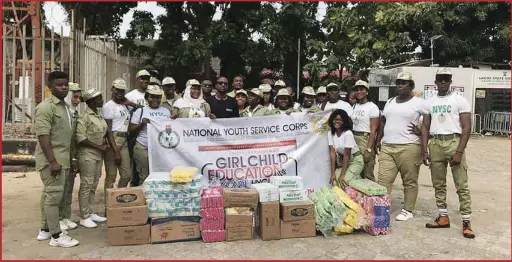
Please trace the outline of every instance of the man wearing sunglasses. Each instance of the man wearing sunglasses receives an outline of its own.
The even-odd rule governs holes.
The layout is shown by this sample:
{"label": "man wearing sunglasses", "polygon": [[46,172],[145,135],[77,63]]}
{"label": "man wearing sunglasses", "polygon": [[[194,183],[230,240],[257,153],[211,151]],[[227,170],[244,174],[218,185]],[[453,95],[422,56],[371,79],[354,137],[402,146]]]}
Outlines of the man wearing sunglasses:
{"label": "man wearing sunglasses", "polygon": [[228,87],[228,81],[226,77],[219,77],[216,82],[215,87],[217,93],[213,96],[209,97],[205,99],[208,103],[211,109],[211,113],[217,118],[232,118],[239,117],[239,111],[237,103],[235,99],[227,95]]}
{"label": "man wearing sunglasses", "polygon": [[448,163],[450,165],[455,186],[459,197],[460,211],[462,218],[462,229],[464,238],[474,238],[475,234],[472,230],[470,221],[471,213],[471,199],[468,184],[467,165],[465,159],[465,149],[470,136],[471,126],[471,109],[469,103],[466,98],[450,91],[450,87],[452,80],[452,72],[447,68],[443,68],[437,71],[435,82],[438,92],[437,96],[431,97],[426,101],[425,112],[422,128],[422,135],[423,161],[426,166],[430,165],[431,176],[433,185],[435,192],[436,204],[439,210],[439,216],[433,221],[426,224],[426,228],[449,228],[450,224],[446,200],[446,180]]}

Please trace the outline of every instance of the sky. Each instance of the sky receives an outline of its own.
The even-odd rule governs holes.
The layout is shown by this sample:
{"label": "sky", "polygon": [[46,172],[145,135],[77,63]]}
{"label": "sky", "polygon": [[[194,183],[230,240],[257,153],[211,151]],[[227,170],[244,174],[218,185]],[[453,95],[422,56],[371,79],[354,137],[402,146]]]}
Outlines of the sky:
{"label": "sky", "polygon": [[[64,36],[69,36],[70,25],[65,22],[67,16],[64,9],[62,7],[58,2],[44,2],[43,7],[44,12],[47,19],[49,23],[50,27],[54,27],[56,32],[60,33],[60,28],[63,27]],[[152,13],[155,18],[160,15],[165,14],[165,9],[161,7],[157,6],[157,2],[138,2],[138,6],[134,8],[124,15],[122,23],[120,27],[120,34],[123,39],[126,35],[126,33],[130,26],[134,10],[148,11]],[[326,5],[324,2],[320,2],[317,15],[317,20],[321,21],[325,15],[326,9]],[[223,12],[218,9],[213,18],[213,20],[219,20]],[[155,35],[155,39],[158,39],[160,29],[157,24],[157,31]],[[280,8],[280,4],[275,4],[276,8]]]}

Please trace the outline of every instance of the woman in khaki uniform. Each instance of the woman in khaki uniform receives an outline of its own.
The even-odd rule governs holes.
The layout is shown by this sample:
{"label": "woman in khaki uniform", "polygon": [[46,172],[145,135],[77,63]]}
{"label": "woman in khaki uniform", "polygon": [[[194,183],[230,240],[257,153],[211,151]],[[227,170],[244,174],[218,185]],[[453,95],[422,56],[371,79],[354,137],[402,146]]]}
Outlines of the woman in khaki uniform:
{"label": "woman in khaki uniform", "polygon": [[282,114],[288,114],[298,112],[297,110],[293,108],[294,103],[292,97],[287,90],[283,88],[279,90],[276,96],[276,106],[278,107],[273,110],[271,110],[271,114],[273,115]]}
{"label": "woman in khaki uniform", "polygon": [[269,115],[269,110],[261,104],[263,104],[263,93],[260,88],[255,88],[247,92],[248,96],[248,105],[243,115],[239,116],[243,117],[264,116]]}
{"label": "woman in khaki uniform", "polygon": [[211,117],[211,111],[210,106],[203,98],[202,89],[200,84],[197,80],[193,79],[188,81],[188,84],[186,88],[184,93],[183,98],[178,99],[174,104],[172,115],[173,120],[175,117],[181,118],[188,118],[207,117]]}
{"label": "woman in khaki uniform", "polygon": [[302,95],[302,99],[300,107],[298,109],[299,111],[307,113],[317,113],[321,112],[321,110],[317,105],[315,102],[316,95],[314,89],[310,86],[305,86],[301,93]]}
{"label": "woman in khaki uniform", "polygon": [[107,124],[103,117],[98,112],[104,103],[100,92],[94,89],[86,91],[83,95],[83,99],[87,106],[85,114],[78,119],[77,127],[76,140],[78,144],[78,163],[80,171],[79,206],[82,217],[79,224],[90,229],[98,226],[95,222],[105,222],[106,218],[100,216],[93,212],[92,205],[94,201],[95,193],[101,175],[101,171],[103,163],[103,155],[109,148],[106,140]]}
{"label": "woman in khaki uniform", "polygon": [[237,90],[235,95],[235,99],[237,103],[239,111],[239,115],[242,117],[246,116],[247,115],[246,110],[247,112],[248,102],[248,96],[247,91],[243,90]]}

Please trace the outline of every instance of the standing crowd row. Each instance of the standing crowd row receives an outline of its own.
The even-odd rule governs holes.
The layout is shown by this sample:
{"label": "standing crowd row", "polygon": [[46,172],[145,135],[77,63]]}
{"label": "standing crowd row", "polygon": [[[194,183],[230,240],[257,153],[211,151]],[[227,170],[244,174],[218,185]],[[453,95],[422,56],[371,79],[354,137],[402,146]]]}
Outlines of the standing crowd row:
{"label": "standing crowd row", "polygon": [[[298,102],[292,89],[281,80],[264,79],[259,87],[245,90],[243,77],[235,77],[230,88],[227,77],[218,77],[214,84],[209,80],[199,81],[194,79],[188,80],[184,90],[177,88],[174,78],[166,77],[161,81],[143,69],[136,74],[137,88],[129,92],[124,79],[114,79],[111,89],[111,99],[105,103],[100,91],[93,89],[82,91],[78,84],[69,82],[68,74],[58,71],[49,74],[51,97],[38,105],[36,109],[35,128],[38,141],[36,149],[36,164],[44,186],[41,202],[41,225],[37,240],[50,240],[50,246],[69,247],[76,246],[79,242],[67,235],[68,230],[76,228],[77,224],[71,221],[71,201],[76,173],[80,174],[79,203],[81,226],[91,228],[107,220],[92,209],[103,163],[106,171],[105,189],[112,188],[119,174],[118,188],[141,185],[149,174],[147,124],[178,118],[208,117],[212,119],[240,117],[263,117],[268,115],[330,111],[328,137],[331,161],[331,183],[344,187],[351,180],[364,178],[372,180],[387,188],[389,193],[399,172],[402,178],[404,191],[404,207],[396,218],[400,222],[412,219],[418,193],[419,168],[422,164],[429,165],[439,216],[434,220],[426,224],[427,228],[450,228],[446,199],[446,184],[447,168],[450,164],[459,200],[463,223],[462,228],[464,237],[475,238],[470,224],[471,206],[465,151],[471,128],[471,112],[468,100],[450,91],[452,75],[448,68],[438,70],[434,81],[438,89],[438,95],[426,100],[413,96],[414,82],[411,73],[401,72],[396,79],[397,96],[388,100],[382,112],[368,99],[369,85],[366,81],[357,80],[346,102],[340,95],[340,88],[335,82],[315,89],[309,86],[303,88]],[[78,106],[83,101],[86,105],[85,113],[79,115]],[[376,177],[373,171],[378,154],[379,166]]]}

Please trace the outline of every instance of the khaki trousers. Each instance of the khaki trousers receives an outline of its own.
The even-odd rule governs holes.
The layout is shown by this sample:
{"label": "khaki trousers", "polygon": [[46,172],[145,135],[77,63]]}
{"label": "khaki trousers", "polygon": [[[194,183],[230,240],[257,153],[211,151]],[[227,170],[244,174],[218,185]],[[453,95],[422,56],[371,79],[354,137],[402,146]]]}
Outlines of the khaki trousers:
{"label": "khaki trousers", "polygon": [[372,151],[371,153],[367,151],[367,146],[369,138],[369,137],[368,133],[364,135],[356,135],[355,138],[356,143],[359,148],[361,153],[368,158],[364,160],[364,168],[361,174],[363,178],[369,179],[370,180],[375,181],[374,169],[375,165],[375,151],[372,147]]}
{"label": "khaki trousers", "polygon": [[106,189],[113,188],[116,180],[118,171],[119,171],[120,178],[117,187],[122,188],[127,187],[131,179],[132,175],[131,158],[128,150],[127,139],[124,137],[117,137],[117,132],[113,132],[115,142],[120,151],[121,158],[121,162],[119,166],[115,164],[114,157],[114,152],[110,149],[105,155],[105,166],[106,174],[104,187],[106,192]]}
{"label": "khaki trousers", "polygon": [[82,219],[86,219],[93,213],[92,206],[94,202],[95,194],[98,183],[101,176],[101,171],[103,160],[91,160],[86,156],[79,156],[80,182],[79,193],[79,207]]}
{"label": "khaki trousers", "polygon": [[149,175],[149,166],[148,149],[143,147],[138,141],[135,145],[133,154],[134,156],[134,160],[136,165],[137,171],[139,174],[139,185],[142,185],[144,181]]}
{"label": "khaki trousers", "polygon": [[[347,169],[345,173],[345,180],[347,184],[354,180],[357,180],[361,179],[361,172],[363,171],[364,165],[364,160],[362,155],[358,154],[357,156],[352,156],[350,160],[349,161]],[[342,168],[337,168],[335,171],[336,180],[334,184],[334,185],[339,187],[342,188],[342,185],[339,184],[339,177],[341,174]]]}
{"label": "khaki trousers", "polygon": [[59,221],[59,215],[61,212],[63,204],[62,202],[63,200],[64,189],[66,180],[69,174],[69,169],[62,169],[58,175],[52,176],[48,165],[41,170],[40,171],[40,176],[43,183],[43,190],[40,203],[41,215],[41,229],[49,229],[51,235],[61,232]]}
{"label": "khaki trousers", "polygon": [[[449,162],[455,154],[460,141],[459,136],[448,140],[437,139],[431,138],[429,141],[429,150],[432,163],[430,167],[433,186],[435,190],[436,205],[440,209],[447,209],[446,196],[446,187],[447,167]],[[467,167],[465,154],[463,154],[461,164],[457,166],[451,166],[451,169],[456,191],[459,197],[460,211],[462,215],[469,215],[472,213],[471,206],[471,198],[468,183]]]}
{"label": "khaki trousers", "polygon": [[405,209],[410,212],[414,211],[418,193],[418,184],[419,170],[422,163],[421,148],[420,143],[415,143],[411,144],[405,144],[401,145],[397,144],[382,144],[379,159],[379,167],[377,183],[387,188],[389,194],[391,192],[392,186],[399,171],[403,182],[404,192],[404,199]]}

